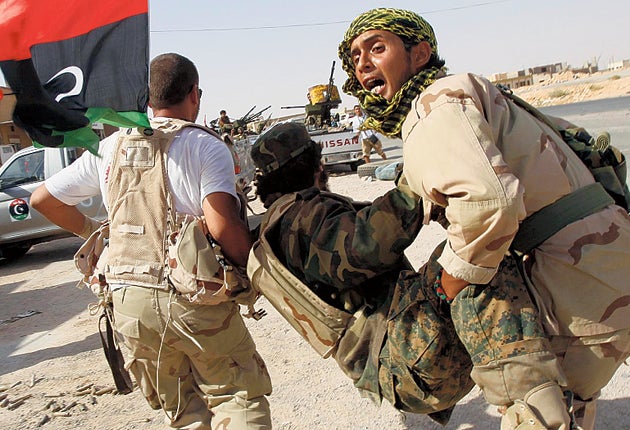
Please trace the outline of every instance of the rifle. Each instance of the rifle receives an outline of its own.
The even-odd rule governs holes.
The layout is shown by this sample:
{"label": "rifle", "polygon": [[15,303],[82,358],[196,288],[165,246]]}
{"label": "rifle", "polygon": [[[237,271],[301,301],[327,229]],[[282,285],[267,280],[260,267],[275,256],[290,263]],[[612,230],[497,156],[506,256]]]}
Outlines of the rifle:
{"label": "rifle", "polygon": [[[113,319],[113,304],[108,302],[103,305],[103,312],[99,318],[99,332],[104,352],[109,366],[113,376],[116,388],[120,394],[127,394],[133,391],[133,384],[129,372],[125,369],[123,356],[114,336],[111,322]],[[105,324],[105,335],[104,335],[101,324],[104,320]]]}

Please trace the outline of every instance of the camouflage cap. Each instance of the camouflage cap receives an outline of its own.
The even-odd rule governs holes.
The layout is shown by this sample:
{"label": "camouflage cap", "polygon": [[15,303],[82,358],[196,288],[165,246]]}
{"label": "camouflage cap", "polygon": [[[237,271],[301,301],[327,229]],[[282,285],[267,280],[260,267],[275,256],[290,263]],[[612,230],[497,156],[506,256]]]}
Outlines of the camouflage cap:
{"label": "camouflage cap", "polygon": [[264,173],[269,173],[279,168],[302,153],[314,144],[304,125],[293,123],[282,123],[276,125],[267,131],[256,140],[251,150],[251,157],[256,167]]}

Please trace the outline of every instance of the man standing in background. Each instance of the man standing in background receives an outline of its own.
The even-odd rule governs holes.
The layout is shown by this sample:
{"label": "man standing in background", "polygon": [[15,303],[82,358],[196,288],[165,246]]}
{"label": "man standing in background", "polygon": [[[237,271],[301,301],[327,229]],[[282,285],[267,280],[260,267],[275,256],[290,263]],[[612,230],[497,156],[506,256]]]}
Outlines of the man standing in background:
{"label": "man standing in background", "polygon": [[370,163],[370,156],[373,148],[385,161],[386,156],[382,148],[382,143],[374,131],[369,129],[361,129],[361,127],[364,122],[366,117],[359,105],[354,105],[354,111],[355,115],[351,121],[354,133],[358,133],[362,146],[362,152],[365,163]]}

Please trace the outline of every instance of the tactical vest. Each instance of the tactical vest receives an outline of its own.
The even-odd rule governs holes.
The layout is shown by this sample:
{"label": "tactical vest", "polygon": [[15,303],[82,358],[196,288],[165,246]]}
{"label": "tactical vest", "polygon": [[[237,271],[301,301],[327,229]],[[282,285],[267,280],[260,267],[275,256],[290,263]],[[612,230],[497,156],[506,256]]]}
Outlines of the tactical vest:
{"label": "tactical vest", "polygon": [[164,289],[168,289],[168,256],[167,237],[174,231],[177,216],[169,189],[167,174],[167,157],[168,151],[178,131],[185,127],[194,127],[202,129],[214,135],[211,131],[199,125],[178,119],[169,119],[164,122],[151,122],[152,128],[144,128],[128,129],[120,134],[113,155],[107,181],[110,224],[110,231],[108,257],[105,272],[108,283],[119,283]]}
{"label": "tactical vest", "polygon": [[[247,271],[254,287],[260,290],[271,303],[322,357],[326,358],[334,354],[341,338],[353,316],[349,313],[338,309],[328,304],[318,296],[279,261],[267,237],[269,232],[296,201],[297,192],[283,196],[276,201],[271,209],[266,212],[261,222],[259,239],[254,245],[249,257]],[[302,318],[294,318],[296,314],[305,316]]]}
{"label": "tactical vest", "polygon": [[[249,256],[247,271],[254,289],[260,291],[290,325],[324,358],[332,356],[345,374],[352,379],[362,396],[370,398],[378,404],[385,398],[396,408],[408,412],[426,414],[442,424],[446,424],[456,403],[470,391],[474,385],[469,375],[472,368],[470,358],[458,338],[450,319],[437,310],[439,299],[431,290],[431,299],[424,292],[432,286],[425,284],[438,275],[425,267],[422,274],[409,270],[401,272],[396,285],[390,285],[388,298],[376,307],[362,306],[352,314],[328,304],[298,278],[279,260],[269,239],[278,233],[276,228],[284,215],[296,203],[299,192],[284,195],[274,202],[261,221],[259,238],[254,244]],[[338,195],[322,192],[324,196],[341,199]],[[439,270],[439,264],[434,260],[431,269]],[[421,328],[413,328],[412,324],[421,324]]]}

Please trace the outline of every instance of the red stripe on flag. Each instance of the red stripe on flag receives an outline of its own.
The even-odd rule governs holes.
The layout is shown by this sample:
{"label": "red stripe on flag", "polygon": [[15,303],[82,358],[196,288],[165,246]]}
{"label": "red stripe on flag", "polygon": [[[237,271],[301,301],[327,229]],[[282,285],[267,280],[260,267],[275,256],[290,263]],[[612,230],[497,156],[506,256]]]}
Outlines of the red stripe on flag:
{"label": "red stripe on flag", "polygon": [[131,16],[148,13],[148,0],[110,0],[100,1],[78,0],[3,0],[0,4],[0,34],[3,40],[0,46],[0,61],[11,60],[19,60],[30,58],[30,49],[33,45],[68,39],[87,33],[93,29],[122,20]]}

